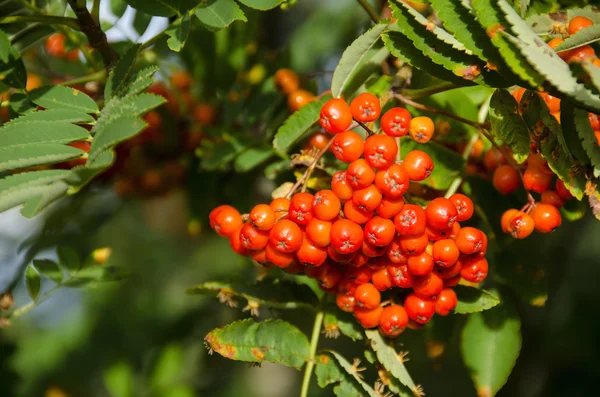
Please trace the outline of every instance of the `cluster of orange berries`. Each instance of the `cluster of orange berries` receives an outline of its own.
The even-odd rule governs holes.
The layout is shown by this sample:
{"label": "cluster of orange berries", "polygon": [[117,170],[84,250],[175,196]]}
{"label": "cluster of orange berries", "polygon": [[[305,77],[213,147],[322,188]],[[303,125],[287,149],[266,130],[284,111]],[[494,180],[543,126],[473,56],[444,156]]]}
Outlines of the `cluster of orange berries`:
{"label": "cluster of orange berries", "polygon": [[307,104],[315,100],[317,97],[310,92],[301,88],[300,87],[300,79],[296,72],[286,68],[277,70],[274,76],[276,85],[282,94],[287,95],[287,104],[289,109],[292,113],[298,110]]}
{"label": "cluster of orange berries", "polygon": [[48,37],[45,42],[45,49],[47,54],[57,58],[63,58],[71,62],[79,60],[79,49],[74,49],[70,51],[66,51],[66,38],[64,34],[60,33],[55,33]]}
{"label": "cluster of orange berries", "polygon": [[[389,110],[381,117],[380,125],[384,134],[373,134],[364,139],[358,134],[348,130],[353,120],[362,123],[374,122],[380,118],[380,100],[372,94],[360,94],[348,105],[343,99],[331,99],[322,106],[320,124],[325,130],[334,134],[332,150],[337,158],[349,164],[347,169],[333,174],[330,190],[321,190],[313,194],[306,192],[295,193],[289,198],[276,198],[269,204],[258,204],[246,215],[241,215],[233,206],[221,205],[209,213],[210,225],[219,235],[229,238],[232,250],[268,267],[276,266],[291,274],[302,273],[318,281],[322,289],[336,295],[337,306],[343,311],[352,312],[359,323],[366,328],[379,327],[382,333],[390,337],[398,336],[408,326],[417,328],[429,321],[435,313],[445,316],[457,306],[457,296],[452,288],[462,279],[472,283],[481,283],[488,275],[488,263],[485,257],[488,241],[484,232],[472,227],[461,227],[460,222],[466,221],[474,214],[473,202],[463,194],[435,198],[424,208],[415,204],[405,203],[404,196],[412,181],[424,181],[434,169],[433,161],[425,152],[418,150],[409,151],[402,161],[397,161],[398,146],[394,138],[410,134],[416,141],[427,142],[433,133],[433,123],[415,123],[407,109],[396,107]],[[382,291],[391,291],[390,300],[383,302]]]}
{"label": "cluster of orange berries", "polygon": [[[587,61],[592,62],[595,66],[600,66],[600,59],[598,59],[594,50],[590,45],[585,45],[571,50],[557,52],[557,55],[567,63],[574,63]],[[582,16],[576,16],[570,20],[567,29],[567,36],[572,35],[583,29],[594,25],[594,22],[589,18]],[[557,47],[565,41],[561,38],[556,37],[550,40],[547,44],[553,49]]]}

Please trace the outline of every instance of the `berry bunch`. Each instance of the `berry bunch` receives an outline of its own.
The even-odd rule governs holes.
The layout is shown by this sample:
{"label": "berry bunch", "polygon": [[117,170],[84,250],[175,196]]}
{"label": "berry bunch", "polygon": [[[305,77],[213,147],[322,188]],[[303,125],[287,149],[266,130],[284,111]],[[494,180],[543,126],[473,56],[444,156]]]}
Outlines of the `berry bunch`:
{"label": "berry bunch", "polygon": [[297,74],[293,70],[287,69],[278,69],[274,76],[276,85],[283,94],[287,96],[287,101],[288,107],[291,112],[294,112],[298,110],[302,107],[316,99],[315,95],[308,91],[300,88],[300,80]]}
{"label": "berry bunch", "polygon": [[66,48],[66,38],[64,34],[60,33],[55,33],[48,37],[45,42],[45,49],[48,54],[57,58],[63,58],[71,62],[75,61],[79,59],[79,49],[73,49],[69,51]]}
{"label": "berry bunch", "polygon": [[[405,203],[404,196],[412,181],[424,181],[435,167],[432,160],[424,151],[414,150],[406,154],[402,162],[397,160],[398,146],[394,138],[409,135],[418,142],[427,142],[433,134],[433,124],[429,118],[413,118],[406,109],[398,107],[390,109],[381,117],[380,124],[383,134],[372,134],[365,138],[349,129],[353,121],[367,123],[378,121],[381,112],[379,99],[371,94],[360,94],[349,105],[342,99],[331,99],[322,106],[320,124],[325,130],[334,134],[331,151],[340,160],[349,164],[347,169],[333,174],[330,190],[321,190],[313,194],[306,192],[295,193],[289,198],[276,198],[269,204],[258,204],[249,214],[241,215],[234,207],[222,205],[214,209],[209,215],[211,227],[220,235],[229,238],[232,249],[237,253],[248,256],[267,267],[276,266],[291,274],[303,273],[317,280],[322,289],[336,295],[337,306],[343,311],[352,312],[359,323],[366,328],[379,327],[383,334],[394,338],[408,326],[418,327],[428,322],[435,313],[445,316],[457,306],[457,296],[452,288],[462,279],[472,283],[481,283],[488,275],[488,264],[484,256],[487,248],[487,237],[481,230],[471,227],[461,227],[460,222],[467,221],[474,213],[473,203],[467,196],[460,194],[435,198],[424,208],[415,204]],[[381,297],[384,291],[390,296],[386,301]]]}
{"label": "berry bunch", "polygon": [[[570,64],[572,63],[591,62],[596,66],[600,66],[600,59],[598,59],[593,48],[589,45],[584,45],[570,50],[557,52],[557,55],[566,62]],[[583,29],[594,25],[594,22],[589,18],[582,16],[576,16],[569,21],[565,34],[563,36],[567,37],[574,34]],[[563,38],[555,37],[550,40],[547,44],[553,49],[554,49],[564,42]]]}

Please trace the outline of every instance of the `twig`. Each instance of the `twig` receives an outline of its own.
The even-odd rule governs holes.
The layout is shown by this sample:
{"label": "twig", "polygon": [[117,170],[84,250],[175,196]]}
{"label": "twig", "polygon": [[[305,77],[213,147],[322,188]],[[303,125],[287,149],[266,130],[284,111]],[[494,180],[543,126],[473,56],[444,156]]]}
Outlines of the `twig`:
{"label": "twig", "polygon": [[315,365],[316,357],[316,352],[321,332],[320,333],[323,322],[324,317],[324,313],[321,309],[316,315],[313,327],[310,345],[309,355],[309,360],[307,361],[303,378],[301,392],[299,397],[307,397],[313,370]]}
{"label": "twig", "polygon": [[98,23],[99,23],[100,5],[100,0],[93,0],[91,11],[91,15],[94,20]]}
{"label": "twig", "polygon": [[101,70],[92,74],[64,81],[58,84],[62,85],[67,86],[85,83],[93,81],[99,81],[104,79],[106,75],[106,71],[105,70]]}
{"label": "twig", "polygon": [[307,169],[290,190],[286,196],[289,199],[305,180],[308,180],[310,176],[316,167],[318,162],[330,148],[334,142],[332,138],[327,145],[321,150]]}
{"label": "twig", "polygon": [[374,9],[368,2],[367,0],[358,0],[359,5],[360,4],[370,17],[374,23],[379,23],[380,19],[377,13]]}
{"label": "twig", "polygon": [[108,42],[105,34],[98,22],[94,20],[94,19],[85,6],[85,1],[81,2],[78,0],[67,0],[70,6],[74,12],[82,32],[85,34],[91,47],[99,51],[103,59],[106,68],[109,69],[116,63],[119,58],[118,54]]}
{"label": "twig", "polygon": [[357,124],[361,126],[367,132],[369,136],[375,134],[366,124],[360,121],[356,120],[355,120]]}
{"label": "twig", "polygon": [[31,22],[37,22],[45,24],[65,25],[75,30],[82,30],[76,19],[68,17],[55,16],[47,15],[22,15],[20,16],[8,16],[0,17],[0,24],[22,23]]}

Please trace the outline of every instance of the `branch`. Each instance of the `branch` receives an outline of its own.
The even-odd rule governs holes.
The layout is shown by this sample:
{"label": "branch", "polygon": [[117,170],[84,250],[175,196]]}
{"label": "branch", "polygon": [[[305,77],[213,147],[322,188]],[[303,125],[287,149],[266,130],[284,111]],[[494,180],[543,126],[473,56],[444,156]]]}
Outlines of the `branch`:
{"label": "branch", "polygon": [[6,16],[0,17],[0,24],[22,23],[33,22],[37,22],[47,24],[61,25],[65,25],[75,30],[81,30],[81,29],[76,19],[68,17],[55,16],[47,15],[22,15],[20,16]]}
{"label": "branch", "polygon": [[116,63],[119,58],[118,54],[107,41],[106,35],[102,30],[98,22],[94,20],[94,19],[85,6],[85,2],[83,2],[83,6],[79,0],[67,0],[70,6],[76,15],[81,30],[86,36],[90,45],[95,49],[98,50],[102,57],[106,68],[111,68]]}
{"label": "branch", "polygon": [[369,4],[367,0],[358,0],[359,3],[368,14],[374,23],[379,23],[380,19],[377,13],[370,4]]}
{"label": "branch", "polygon": [[315,319],[312,332],[310,346],[310,355],[309,359],[306,364],[305,370],[302,383],[302,387],[300,395],[302,397],[307,397],[310,383],[310,381],[315,364],[316,356],[316,352],[319,340],[324,317],[324,311],[319,311],[316,316]]}
{"label": "branch", "polygon": [[92,6],[91,13],[92,18],[98,23],[99,23],[100,17],[99,19],[100,9],[100,0],[93,0]]}
{"label": "branch", "polygon": [[333,143],[333,138],[329,142],[318,154],[302,176],[298,180],[290,190],[286,196],[289,199],[305,180],[308,180],[310,176],[316,167],[318,162],[325,154],[329,150]]}

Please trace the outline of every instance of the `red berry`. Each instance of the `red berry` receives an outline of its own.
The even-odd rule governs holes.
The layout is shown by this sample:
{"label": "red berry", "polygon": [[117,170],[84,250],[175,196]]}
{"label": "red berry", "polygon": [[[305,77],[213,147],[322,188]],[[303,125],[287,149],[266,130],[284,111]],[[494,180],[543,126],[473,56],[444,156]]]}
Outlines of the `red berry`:
{"label": "red berry", "polygon": [[228,205],[222,205],[212,210],[209,216],[210,225],[221,237],[230,237],[234,231],[238,230],[242,225],[242,219],[240,213],[234,208]]}
{"label": "red berry", "polygon": [[496,189],[502,194],[507,195],[517,190],[520,185],[520,180],[519,175],[513,167],[509,165],[501,165],[495,169],[493,177],[493,184]]}
{"label": "red berry", "polygon": [[360,225],[365,224],[368,220],[372,218],[374,214],[374,211],[364,211],[359,208],[351,199],[344,204],[344,214],[347,219],[351,221]]}
{"label": "red berry", "polygon": [[397,238],[396,237],[388,247],[387,252],[387,256],[390,261],[395,264],[403,264],[407,263],[408,255],[404,254],[401,249]]}
{"label": "red berry", "polygon": [[338,293],[336,296],[336,303],[337,305],[342,311],[347,312],[353,312],[355,308],[355,299],[353,294],[348,294]]}
{"label": "red berry", "polygon": [[528,237],[533,231],[535,227],[535,222],[531,216],[521,211],[517,211],[512,215],[508,221],[507,226],[507,233],[510,233],[514,238],[521,239]]}
{"label": "red berry", "polygon": [[336,196],[334,192],[330,190],[321,190],[315,194],[312,203],[312,211],[314,216],[319,219],[326,221],[330,221],[337,217],[341,209],[341,204],[340,199]]}
{"label": "red berry", "polygon": [[481,230],[471,227],[463,227],[459,232],[455,240],[456,245],[460,252],[467,255],[474,254],[480,252],[483,248],[484,234]]}
{"label": "red berry", "polygon": [[375,178],[375,185],[380,192],[384,195],[391,198],[402,198],[403,194],[408,191],[410,180],[409,176],[403,165],[393,164],[388,169],[377,172]]}
{"label": "red berry", "polygon": [[[379,257],[385,255],[386,251],[387,251],[387,247],[383,246],[377,246],[372,244],[368,242],[366,238],[366,233],[365,235],[365,239],[363,242],[361,253],[368,258],[373,258]],[[373,266],[373,262],[368,265]]]}
{"label": "red berry", "polygon": [[443,239],[437,241],[433,244],[432,255],[435,265],[443,268],[447,268],[452,266],[459,260],[460,252],[454,240],[450,239]]}
{"label": "red berry", "polygon": [[332,146],[332,151],[338,160],[349,163],[358,159],[362,156],[364,149],[364,140],[358,133],[351,131],[346,131],[335,135]]}
{"label": "red berry", "polygon": [[565,200],[554,190],[545,190],[541,195],[541,202],[544,204],[549,204],[554,206],[558,208],[564,206],[565,202]]}
{"label": "red berry", "polygon": [[462,266],[460,273],[461,277],[467,281],[475,283],[479,283],[483,281],[487,276],[488,272],[488,263],[486,259],[480,256],[467,256],[459,260]]}
{"label": "red berry", "polygon": [[[483,162],[485,167],[490,171],[494,171],[501,165],[507,164],[507,161],[501,151],[494,147],[493,147],[485,153]],[[524,88],[523,91],[524,93]],[[522,97],[522,92],[521,95]]]}
{"label": "red berry", "polygon": [[381,121],[381,127],[386,135],[393,137],[401,137],[407,135],[409,131],[411,119],[410,113],[404,108],[396,107],[389,110],[382,116]]}
{"label": "red berry", "polygon": [[404,199],[400,198],[395,199],[383,196],[381,203],[377,209],[377,213],[382,217],[388,219],[392,219],[399,214],[402,209],[404,205]]}
{"label": "red berry", "polygon": [[398,234],[402,236],[417,236],[422,235],[425,231],[427,220],[426,212],[419,206],[412,204],[405,204],[399,214],[394,219],[394,223]]}
{"label": "red berry", "polygon": [[557,179],[556,186],[556,191],[559,195],[559,196],[565,200],[569,200],[573,198],[573,197],[570,192],[566,187],[563,181],[559,179]]}
{"label": "red berry", "polygon": [[302,244],[300,248],[296,253],[296,256],[299,262],[305,265],[320,266],[327,260],[328,256],[326,248],[321,247],[317,245],[305,236]]}
{"label": "red berry", "polygon": [[504,212],[501,218],[501,227],[504,233],[509,233],[509,223],[512,217],[520,211],[516,209],[509,209]]}
{"label": "red berry", "polygon": [[472,200],[468,197],[460,193],[456,193],[449,197],[449,200],[453,203],[456,208],[458,213],[457,220],[459,222],[463,222],[471,218],[474,212],[474,206]]}
{"label": "red berry", "polygon": [[371,185],[366,188],[354,191],[352,199],[355,207],[359,210],[365,212],[371,212],[378,208],[380,204],[382,199],[382,195],[376,187],[375,185]]}
{"label": "red berry", "polygon": [[261,250],[265,248],[269,240],[269,232],[257,229],[249,221],[242,226],[240,233],[240,237],[242,244],[246,249],[253,250]]}
{"label": "red berry", "polygon": [[573,35],[574,34],[580,30],[590,26],[594,25],[594,22],[590,19],[586,17],[582,16],[576,16],[570,20],[568,27],[568,31],[569,35]]}
{"label": "red berry", "polygon": [[458,211],[452,202],[448,199],[440,197],[433,200],[428,204],[426,209],[427,225],[436,230],[447,230],[452,228],[458,217]]}
{"label": "red berry", "polygon": [[408,266],[405,264],[393,264],[388,266],[388,274],[391,280],[394,285],[400,288],[411,288],[413,281],[413,277],[408,270]]}
{"label": "red berry", "polygon": [[353,99],[350,105],[350,110],[354,119],[361,122],[370,122],[374,121],[378,119],[381,111],[379,99],[375,95],[368,93],[362,93]]}
{"label": "red berry", "polygon": [[431,298],[437,296],[442,290],[444,286],[443,280],[439,276],[434,273],[430,273],[423,276],[417,277],[413,277],[413,290],[416,295],[422,298]]}
{"label": "red berry", "polygon": [[295,91],[300,87],[298,75],[292,70],[288,69],[280,69],[276,71],[274,77],[276,86],[280,89],[283,94],[287,95]]}
{"label": "red berry", "polygon": [[367,138],[364,145],[364,157],[371,167],[381,170],[389,168],[394,162],[398,151],[398,147],[393,137],[385,135],[377,134],[376,135],[372,135]]}
{"label": "red berry", "polygon": [[250,253],[242,244],[241,238],[240,237],[240,233],[243,226],[244,225],[240,225],[240,227],[235,230],[230,236],[230,245],[233,251],[241,255],[245,255],[246,256],[250,254]]}
{"label": "red berry", "polygon": [[282,213],[288,212],[290,203],[290,200],[287,198],[275,198],[269,205],[277,217],[278,217],[284,214]]}
{"label": "red berry", "polygon": [[358,159],[351,163],[346,171],[346,176],[349,186],[353,189],[363,189],[367,187],[373,183],[375,178],[375,172],[367,162],[366,160],[362,159]]}
{"label": "red berry", "polygon": [[376,216],[367,222],[364,228],[365,240],[371,244],[380,247],[385,247],[391,243],[396,233],[396,230],[394,224],[391,220]]}
{"label": "red berry", "polygon": [[428,154],[422,151],[418,150],[413,150],[408,153],[405,157],[402,163],[411,181],[423,181],[433,172],[434,168],[434,164]]}
{"label": "red berry", "polygon": [[275,224],[276,219],[276,215],[270,206],[266,204],[259,204],[253,208],[249,215],[249,218],[252,223],[257,229],[267,231],[271,229]]}
{"label": "red berry", "polygon": [[353,190],[348,181],[346,171],[338,171],[333,175],[331,185],[331,189],[336,195],[336,196],[342,200],[348,200],[352,198]]}
{"label": "red berry", "polygon": [[349,254],[357,251],[361,248],[364,238],[363,229],[357,224],[344,218],[333,223],[331,230],[331,246],[337,251],[342,254]]}
{"label": "red berry", "polygon": [[312,204],[314,197],[312,194],[304,192],[295,194],[291,199],[288,215],[288,219],[300,225],[306,226],[309,223],[313,216],[312,213]]}
{"label": "red berry", "polygon": [[535,223],[535,229],[540,232],[545,233],[552,232],[556,228],[562,224],[562,218],[560,212],[557,208],[551,205],[538,203],[532,213],[532,217]]}
{"label": "red berry", "polygon": [[326,147],[330,140],[330,136],[326,134],[321,132],[317,132],[312,135],[311,136],[305,146],[306,147],[304,148],[309,150],[313,148],[318,150],[322,150]]}
{"label": "red berry", "polygon": [[429,242],[427,236],[424,234],[415,237],[411,236],[399,236],[397,241],[401,250],[404,254],[411,255],[418,255],[424,252],[427,248]]}
{"label": "red berry", "polygon": [[269,242],[273,249],[283,253],[292,253],[296,251],[301,247],[303,240],[302,232],[299,226],[295,223],[286,219],[282,219],[269,231]]}
{"label": "red berry", "polygon": [[383,267],[383,268],[376,270],[372,275],[371,281],[373,285],[377,290],[382,291],[392,288],[394,284],[393,284],[388,272],[388,267]]}
{"label": "red berry", "polygon": [[326,102],[321,109],[320,116],[320,125],[327,132],[335,134],[342,132],[348,129],[352,122],[352,115],[349,106],[343,99],[333,98]]}
{"label": "red berry", "polygon": [[356,304],[359,308],[364,309],[373,309],[379,306],[381,300],[381,296],[379,291],[373,284],[369,283],[363,283],[365,284],[358,285],[354,293]]}
{"label": "red berry", "polygon": [[424,144],[428,142],[433,136],[435,127],[433,121],[428,117],[424,116],[420,116],[412,119],[410,123],[410,128],[409,130],[411,138],[416,142]]}
{"label": "red berry", "polygon": [[391,305],[384,308],[380,316],[379,323],[379,328],[384,335],[391,337],[395,337],[401,334],[405,329],[408,324],[408,316],[405,310],[402,306],[398,305]]}
{"label": "red berry", "polygon": [[547,173],[543,172],[541,168],[533,167],[530,165],[525,171],[523,175],[523,185],[526,190],[530,190],[539,193],[541,193],[548,189],[552,181],[552,175]]}
{"label": "red berry", "polygon": [[374,328],[378,326],[380,317],[383,311],[383,307],[379,306],[373,309],[361,309],[357,307],[355,308],[354,315],[357,320],[363,328]]}
{"label": "red berry", "polygon": [[[409,257],[407,262],[408,270],[412,276],[425,276],[429,274],[433,271],[434,266],[434,262],[432,256],[426,252],[423,252],[419,254]],[[413,284],[414,286],[414,279]]]}
{"label": "red berry", "polygon": [[430,299],[425,299],[421,298],[414,294],[410,294],[405,300],[404,307],[406,311],[409,318],[414,321],[420,324],[424,324],[428,322],[434,314],[435,310],[435,301]]}
{"label": "red berry", "polygon": [[435,306],[435,312],[439,315],[444,316],[448,315],[450,311],[456,307],[458,302],[456,294],[454,290],[450,288],[444,288],[438,295]]}
{"label": "red berry", "polygon": [[305,231],[307,236],[317,245],[323,247],[327,247],[330,243],[330,232],[332,223],[328,221],[323,221],[317,218],[313,218],[306,227]]}
{"label": "red berry", "polygon": [[270,242],[265,249],[266,259],[278,267],[285,268],[289,266],[293,263],[295,259],[295,255],[292,253],[286,253],[279,250],[274,246]]}

